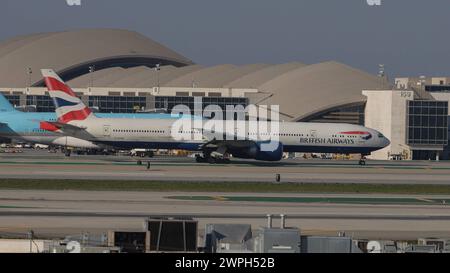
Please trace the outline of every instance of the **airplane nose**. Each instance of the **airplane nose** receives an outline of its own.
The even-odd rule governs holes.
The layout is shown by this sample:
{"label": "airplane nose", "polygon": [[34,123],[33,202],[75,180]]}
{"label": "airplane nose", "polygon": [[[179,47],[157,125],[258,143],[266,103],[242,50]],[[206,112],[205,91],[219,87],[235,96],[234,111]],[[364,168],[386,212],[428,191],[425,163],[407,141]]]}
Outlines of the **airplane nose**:
{"label": "airplane nose", "polygon": [[386,147],[390,145],[391,143],[391,142],[388,138],[384,137],[383,142],[383,147]]}

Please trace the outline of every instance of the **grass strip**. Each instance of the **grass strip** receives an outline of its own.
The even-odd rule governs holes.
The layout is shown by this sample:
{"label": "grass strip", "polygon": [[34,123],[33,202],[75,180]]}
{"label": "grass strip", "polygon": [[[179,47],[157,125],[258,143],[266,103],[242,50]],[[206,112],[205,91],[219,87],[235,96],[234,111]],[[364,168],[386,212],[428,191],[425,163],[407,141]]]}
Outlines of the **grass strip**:
{"label": "grass strip", "polygon": [[397,194],[427,194],[440,195],[450,194],[450,185],[415,185],[399,184],[392,185],[386,184],[373,184],[309,183],[280,183],[282,184],[268,183],[238,182],[177,182],[155,181],[132,181],[88,180],[77,180],[51,179],[47,180],[31,179],[0,179],[0,189],[31,190],[72,190],[95,191],[150,191],[173,192],[232,192],[265,193],[374,193]]}

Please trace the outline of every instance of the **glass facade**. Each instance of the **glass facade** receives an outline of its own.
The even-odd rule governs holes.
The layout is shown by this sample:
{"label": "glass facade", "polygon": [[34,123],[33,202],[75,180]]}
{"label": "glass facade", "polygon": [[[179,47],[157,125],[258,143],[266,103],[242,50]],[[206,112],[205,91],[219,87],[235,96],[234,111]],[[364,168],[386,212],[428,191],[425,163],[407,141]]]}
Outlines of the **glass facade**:
{"label": "glass facade", "polygon": [[39,112],[54,112],[55,108],[52,100],[49,96],[39,95],[28,95],[26,99],[26,105],[29,106],[36,106],[36,111]]}
{"label": "glass facade", "polygon": [[347,123],[351,124],[364,125],[365,119],[365,104],[354,104],[352,105],[345,105],[337,107],[332,109],[328,109],[327,111],[316,113],[299,121],[303,122],[308,122],[331,123]]}
{"label": "glass facade", "polygon": [[450,92],[450,85],[426,85],[425,88],[426,91],[431,92]]}
{"label": "glass facade", "polygon": [[128,96],[89,96],[88,103],[90,108],[98,108],[98,111],[102,113],[133,113],[139,110],[142,110],[146,108],[146,97]]}
{"label": "glass facade", "polygon": [[4,95],[7,100],[14,106],[16,106],[14,107],[20,106],[20,95]]}
{"label": "glass facade", "polygon": [[440,101],[407,101],[407,144],[412,145],[442,145],[444,146],[448,144],[448,102]]}
{"label": "glass facade", "polygon": [[[175,106],[180,104],[187,105],[193,112],[194,108],[194,96],[158,96],[154,97],[155,105],[147,105],[147,96],[88,96],[88,106],[96,111],[103,113],[133,113],[139,110],[150,109],[167,109],[169,113]],[[219,105],[225,112],[227,105],[237,106],[238,105],[247,106],[249,102],[248,98],[224,97],[202,97],[202,109],[210,105]],[[26,106],[35,106],[37,112],[54,112],[55,108],[52,100],[49,96],[43,95],[26,95]],[[20,95],[4,95],[14,106],[22,106],[20,100]]]}
{"label": "glass facade", "polygon": [[[194,96],[178,96],[174,97],[168,96],[156,96],[155,99],[155,108],[167,109],[168,112],[171,112],[174,107],[178,105],[185,105],[189,107],[193,114],[194,106]],[[234,106],[241,105],[245,108],[249,103],[248,98],[223,97],[202,97],[202,109],[210,105],[217,105],[223,109],[224,113],[224,119],[226,112],[226,106],[230,105]]]}

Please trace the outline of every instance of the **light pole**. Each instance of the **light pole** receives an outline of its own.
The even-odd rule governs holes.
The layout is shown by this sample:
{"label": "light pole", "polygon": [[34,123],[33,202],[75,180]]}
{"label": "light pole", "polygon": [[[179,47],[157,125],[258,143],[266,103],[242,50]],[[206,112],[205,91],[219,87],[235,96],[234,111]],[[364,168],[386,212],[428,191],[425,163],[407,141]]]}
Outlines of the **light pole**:
{"label": "light pole", "polygon": [[156,64],[155,69],[156,73],[157,83],[158,91],[160,86],[159,79],[159,74],[160,68],[160,64],[158,64],[160,63]]}
{"label": "light pole", "polygon": [[93,87],[93,74],[95,71],[95,66],[93,65],[91,66],[89,66],[89,70],[91,83],[91,87]]}
{"label": "light pole", "polygon": [[385,69],[385,65],[383,64],[379,64],[379,69],[378,76],[380,77],[381,85],[381,89],[384,89],[384,85]]}
{"label": "light pole", "polygon": [[32,83],[32,74],[33,72],[31,67],[29,67],[27,68],[28,78],[28,87],[31,87]]}
{"label": "light pole", "polygon": [[30,252],[31,254],[33,250],[32,249],[33,240],[34,236],[34,231],[32,230],[31,229],[28,233],[28,237],[30,240]]}
{"label": "light pole", "polygon": [[420,81],[420,88],[423,90],[425,90],[426,80],[426,76],[423,75],[419,77]]}

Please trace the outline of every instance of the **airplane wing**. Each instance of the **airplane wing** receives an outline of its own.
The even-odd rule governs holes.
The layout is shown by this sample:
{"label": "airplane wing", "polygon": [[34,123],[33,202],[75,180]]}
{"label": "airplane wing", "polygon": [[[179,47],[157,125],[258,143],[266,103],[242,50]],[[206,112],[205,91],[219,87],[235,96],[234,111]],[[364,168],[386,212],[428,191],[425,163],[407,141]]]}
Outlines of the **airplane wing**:
{"label": "airplane wing", "polygon": [[204,138],[207,141],[202,146],[202,148],[219,149],[219,148],[224,149],[232,149],[247,148],[255,145],[255,141],[246,137],[247,138],[241,139],[237,139],[236,135],[226,132],[221,133],[222,139],[215,139],[216,134],[208,130],[202,129]]}
{"label": "airplane wing", "polygon": [[[212,150],[217,152],[223,154],[227,152],[240,151],[257,146],[261,143],[265,143],[266,145],[276,144],[277,140],[275,139],[262,140],[258,140],[252,136],[245,133],[243,136],[237,137],[237,131],[235,132],[225,131],[221,133],[219,131],[220,138],[216,140],[217,134],[209,130],[197,128],[197,130],[203,130],[203,138],[205,142],[201,147],[201,149]],[[270,148],[276,149],[280,146],[278,144],[273,146],[267,147]]]}
{"label": "airplane wing", "polygon": [[244,148],[252,146],[256,143],[252,140],[219,140],[213,139],[209,141],[202,145],[202,147],[211,148],[217,147],[224,146],[231,148]]}

